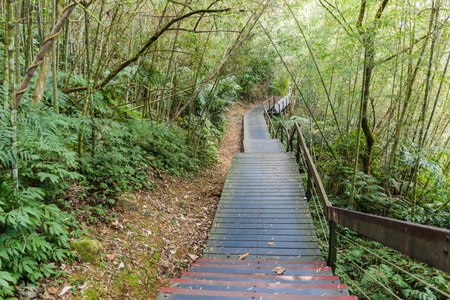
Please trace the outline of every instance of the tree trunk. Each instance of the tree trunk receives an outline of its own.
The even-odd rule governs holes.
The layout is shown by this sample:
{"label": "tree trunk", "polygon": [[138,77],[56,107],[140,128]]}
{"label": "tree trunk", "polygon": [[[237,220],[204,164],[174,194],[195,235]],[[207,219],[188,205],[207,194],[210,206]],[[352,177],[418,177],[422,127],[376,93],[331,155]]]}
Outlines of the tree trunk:
{"label": "tree trunk", "polygon": [[15,35],[14,12],[14,5],[13,0],[7,0],[6,5],[6,16],[7,38],[6,43],[7,47],[7,69],[5,70],[7,74],[5,77],[7,81],[8,93],[8,97],[10,105],[10,122],[12,131],[11,134],[12,166],[12,177],[14,185],[14,189],[17,190],[19,186],[18,169],[17,142],[17,107],[15,103],[15,65],[15,45]]}
{"label": "tree trunk", "polygon": [[362,109],[361,126],[365,136],[367,145],[363,157],[364,171],[366,174],[370,174],[370,168],[373,149],[375,142],[374,135],[369,122],[368,113],[368,105],[370,94],[370,87],[372,74],[374,67],[374,61],[375,51],[374,47],[375,29],[380,18],[389,0],[383,0],[378,9],[375,15],[373,23],[369,25],[365,32],[362,28],[362,24],[366,10],[366,0],[361,0],[361,3],[359,15],[357,23],[357,28],[361,37],[365,51],[364,56],[365,60],[365,64],[363,76],[362,103]]}
{"label": "tree trunk", "polygon": [[[15,42],[15,68],[16,72],[15,77],[15,84],[18,85],[20,84],[21,75],[20,56],[20,45],[22,33],[19,22],[18,21],[15,25],[15,36],[14,34]],[[20,12],[18,3],[15,0],[15,19],[18,20],[20,19]]]}
{"label": "tree trunk", "polygon": [[[57,43],[53,43],[52,46],[52,68],[53,90],[53,102],[56,114],[57,113],[59,113],[59,103],[58,99],[57,82],[57,49],[58,51]],[[52,7],[52,29],[55,25],[57,17],[59,17],[57,13],[57,1],[53,0]]]}
{"label": "tree trunk", "polygon": [[374,56],[375,54],[373,40],[374,31],[369,31],[363,38],[364,42],[365,52],[365,68],[363,78],[362,103],[362,110],[361,125],[363,132],[365,136],[367,145],[362,158],[364,167],[364,173],[370,174],[370,170],[371,160],[373,149],[375,143],[375,139],[370,124],[368,114],[368,105],[370,94],[370,87],[373,69],[374,67]]}
{"label": "tree trunk", "polygon": [[27,36],[25,50],[25,69],[29,67],[31,61],[32,55],[32,33],[33,17],[31,12],[32,10],[30,0],[27,0],[26,5],[26,17],[25,15],[27,26]]}

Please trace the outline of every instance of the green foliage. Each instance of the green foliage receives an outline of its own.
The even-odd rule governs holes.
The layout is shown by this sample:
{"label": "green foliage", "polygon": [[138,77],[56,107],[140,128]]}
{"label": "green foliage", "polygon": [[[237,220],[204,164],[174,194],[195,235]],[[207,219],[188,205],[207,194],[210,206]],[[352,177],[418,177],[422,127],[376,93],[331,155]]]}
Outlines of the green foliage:
{"label": "green foliage", "polygon": [[[423,281],[447,293],[450,291],[448,284],[450,279],[449,275],[445,273],[418,262],[394,250],[387,248],[381,244],[362,237],[347,229],[340,228],[340,233],[354,243],[340,237],[340,248],[343,250],[342,255],[338,255],[338,263],[340,268],[337,269],[337,275],[347,278],[341,274],[340,267],[351,278],[350,287],[356,284],[361,288],[370,296],[370,299],[392,299],[392,293],[407,299],[443,299],[441,295],[436,291],[430,288],[420,281],[410,276],[401,270],[406,270]],[[353,293],[361,297],[363,296],[358,289],[353,287],[351,289]],[[360,247],[360,245],[374,253],[375,255],[369,253]]]}
{"label": "green foliage", "polygon": [[202,117],[205,119],[209,120],[209,125],[206,121],[207,129],[213,134],[206,134],[215,141],[219,141],[226,129],[227,122],[225,113],[232,104],[234,102],[238,100],[239,93],[242,89],[238,83],[236,77],[233,75],[218,80],[216,89],[213,92],[214,84],[207,84],[202,90],[196,100],[197,116]]}
{"label": "green foliage", "polygon": [[114,205],[117,194],[144,187],[149,187],[148,176],[154,167],[179,176],[184,172],[195,172],[202,164],[190,157],[190,150],[185,141],[184,132],[176,126],[168,128],[161,124],[144,120],[131,120],[127,122],[113,122],[109,125],[109,121],[102,122],[99,120],[97,125],[101,134],[101,138],[97,145],[97,154],[93,159],[89,152],[85,152],[80,160],[80,170],[86,178],[86,182],[94,195],[96,201],[100,201]]}
{"label": "green foliage", "polygon": [[73,229],[77,228],[77,223],[72,215],[61,211],[56,205],[46,203],[56,196],[69,186],[67,180],[81,179],[81,175],[73,170],[76,165],[74,152],[67,148],[70,143],[70,139],[66,139],[63,133],[68,124],[65,120],[49,111],[37,111],[24,106],[24,111],[19,114],[19,129],[17,133],[18,142],[19,172],[19,180],[21,184],[19,190],[14,190],[8,169],[11,165],[13,156],[9,146],[12,133],[8,120],[8,110],[0,110],[0,174],[0,251],[0,297],[11,295],[13,290],[11,285],[23,280],[34,282],[41,277],[46,277],[57,273],[55,262],[63,261],[73,257],[72,253],[68,250],[68,244],[70,237],[79,235],[79,231]]}
{"label": "green foliage", "polygon": [[289,83],[290,82],[289,77],[285,76],[279,76],[281,77],[277,77],[272,81],[270,82],[269,87],[269,94],[274,95],[283,96],[287,94],[288,93]]}
{"label": "green foliage", "polygon": [[239,84],[242,88],[242,92],[245,98],[251,100],[257,98],[261,98],[266,95],[268,91],[267,89],[272,78],[274,72],[271,65],[268,60],[253,60],[248,63],[248,66],[243,73],[239,78]]}
{"label": "green foliage", "polygon": [[[372,176],[359,171],[356,172],[355,191],[355,200],[358,210],[369,213],[381,215],[386,215],[386,212],[390,209],[391,203],[391,199],[387,197],[379,183],[373,176]],[[351,189],[354,169],[347,167],[338,167],[338,172],[340,176],[339,184],[343,185],[342,186],[343,193],[334,197],[335,203],[341,206],[346,206],[350,203],[346,202],[351,198]]]}

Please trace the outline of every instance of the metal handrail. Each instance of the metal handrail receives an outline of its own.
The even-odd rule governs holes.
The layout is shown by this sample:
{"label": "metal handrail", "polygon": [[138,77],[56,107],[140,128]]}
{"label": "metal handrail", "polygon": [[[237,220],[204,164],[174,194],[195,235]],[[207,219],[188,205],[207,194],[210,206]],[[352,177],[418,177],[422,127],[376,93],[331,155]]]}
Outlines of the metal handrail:
{"label": "metal handrail", "polygon": [[[278,138],[278,134],[279,132],[281,137],[280,140],[282,142],[284,141],[283,136],[285,135],[286,136],[287,144],[291,143],[290,142],[290,139],[289,132],[286,126],[280,121],[275,132],[274,137],[277,138]],[[284,133],[284,135],[282,134]],[[281,129],[283,130],[280,130]]]}
{"label": "metal handrail", "polygon": [[[337,236],[336,232],[338,224],[367,237],[377,241],[389,247],[443,271],[450,273],[450,258],[449,254],[450,246],[450,230],[417,224],[355,211],[336,207],[329,201],[319,175],[312,158],[298,123],[296,123],[288,135],[288,140],[287,151],[294,151],[299,164],[300,154],[304,156],[306,163],[308,175],[308,179],[307,196],[309,201],[311,196],[310,189],[314,185],[323,207],[325,215],[330,223],[328,264],[334,269],[336,264],[337,248]],[[265,109],[265,114],[273,130],[273,125],[269,115]],[[297,140],[297,144],[294,150],[294,140]]]}
{"label": "metal handrail", "polygon": [[276,131],[275,130],[273,123],[267,110],[265,106],[263,104],[264,112],[264,116],[267,124],[267,122],[270,123],[266,125],[269,125],[269,133],[272,134]]}
{"label": "metal handrail", "polygon": [[[275,103],[275,98],[276,97],[272,96],[266,101],[268,104],[269,109],[272,109],[276,102]],[[273,99],[273,103],[272,105],[272,101]],[[264,105],[263,105],[264,107],[266,106]]]}

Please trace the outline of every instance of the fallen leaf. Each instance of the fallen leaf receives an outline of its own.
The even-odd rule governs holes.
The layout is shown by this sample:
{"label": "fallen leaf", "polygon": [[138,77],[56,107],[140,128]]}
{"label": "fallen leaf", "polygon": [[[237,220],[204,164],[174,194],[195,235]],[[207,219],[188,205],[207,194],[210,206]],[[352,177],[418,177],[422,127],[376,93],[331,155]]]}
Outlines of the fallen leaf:
{"label": "fallen leaf", "polygon": [[106,254],[106,256],[109,261],[113,261],[116,257],[117,254],[115,252],[111,254]]}
{"label": "fallen leaf", "polygon": [[57,294],[59,290],[59,288],[55,286],[52,286],[48,287],[48,292],[52,294]]}
{"label": "fallen leaf", "polygon": [[125,266],[123,262],[121,262],[118,267],[119,270],[125,267]]}
{"label": "fallen leaf", "polygon": [[80,290],[82,290],[86,288],[88,283],[87,281],[81,286],[77,288]]}
{"label": "fallen leaf", "polygon": [[248,252],[244,254],[240,255],[239,256],[238,260],[243,260],[248,256],[252,254],[251,251]]}
{"label": "fallen leaf", "polygon": [[268,242],[268,245],[273,246],[275,246],[276,248],[276,246],[275,242]]}
{"label": "fallen leaf", "polygon": [[73,286],[65,286],[62,290],[58,295],[58,296],[62,296],[68,292],[72,287]]}
{"label": "fallen leaf", "polygon": [[[116,232],[112,229],[110,228],[106,228],[102,230],[101,229],[101,233],[109,235],[113,234]],[[113,222],[112,226],[116,226]],[[119,225],[117,222],[117,227],[119,227]]]}
{"label": "fallen leaf", "polygon": [[111,227],[117,229],[121,227],[121,225],[117,219],[111,224]]}
{"label": "fallen leaf", "polygon": [[286,269],[280,266],[277,267],[272,270],[272,272],[276,272],[278,275],[282,275],[286,270]]}

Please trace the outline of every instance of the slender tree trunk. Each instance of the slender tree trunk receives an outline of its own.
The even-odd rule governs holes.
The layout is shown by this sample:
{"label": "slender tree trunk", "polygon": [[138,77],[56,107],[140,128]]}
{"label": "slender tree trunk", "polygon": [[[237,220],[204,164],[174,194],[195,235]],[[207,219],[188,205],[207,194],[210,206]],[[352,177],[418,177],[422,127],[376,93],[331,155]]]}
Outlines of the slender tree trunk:
{"label": "slender tree trunk", "polygon": [[[349,205],[352,209],[356,210],[357,206],[357,204],[355,200],[356,194],[356,189],[355,189],[357,173],[359,158],[360,149],[361,131],[362,122],[363,114],[363,108],[364,94],[361,95],[360,108],[358,118],[356,147],[356,151],[354,163],[354,167],[352,177],[352,182],[350,196],[350,200]],[[364,73],[363,76],[363,86],[365,86],[365,82],[364,81],[367,77]],[[366,64],[366,60],[364,63],[364,72],[366,72],[367,68],[365,64]]]}
{"label": "slender tree trunk", "polygon": [[366,148],[363,157],[364,171],[366,174],[370,174],[371,159],[374,145],[375,141],[374,135],[370,126],[368,114],[368,105],[370,94],[370,87],[373,69],[374,67],[374,51],[373,36],[375,32],[371,31],[363,37],[365,50],[365,66],[363,82],[364,82],[362,92],[362,108],[361,127],[364,133],[366,140]]}
{"label": "slender tree trunk", "polygon": [[363,75],[362,104],[362,111],[361,126],[365,136],[367,145],[366,146],[365,153],[363,157],[364,171],[366,174],[370,174],[371,161],[373,149],[375,142],[375,138],[369,122],[368,111],[368,106],[370,95],[370,89],[372,73],[374,68],[374,61],[375,51],[374,47],[375,29],[380,18],[389,0],[383,0],[375,15],[374,20],[365,31],[362,28],[362,23],[365,15],[366,7],[366,0],[361,0],[361,3],[359,15],[357,23],[357,28],[361,37],[365,51],[364,55],[365,61],[365,69]]}
{"label": "slender tree trunk", "polygon": [[20,12],[18,3],[15,0],[15,20],[16,18],[17,22],[15,25],[15,36],[14,34],[15,42],[15,68],[16,72],[15,77],[15,84],[18,85],[20,84],[21,75],[20,60],[20,48],[22,32],[18,20],[20,20]]}
{"label": "slender tree trunk", "polygon": [[[435,97],[435,99],[432,110],[427,126],[426,131],[425,131],[423,140],[425,145],[427,137],[436,109],[439,98],[444,80],[440,80],[440,81],[437,93]],[[446,63],[443,71],[442,78],[446,78],[445,77],[450,59],[450,51],[447,57]]]}
{"label": "slender tree trunk", "polygon": [[[59,113],[59,103],[58,99],[57,82],[57,51],[58,47],[56,42],[55,41],[52,45],[52,66],[53,88],[53,102],[56,114],[57,113]],[[52,7],[52,28],[54,27],[56,23],[57,13],[57,1],[53,0]]]}
{"label": "slender tree trunk", "polygon": [[40,0],[37,0],[36,5],[37,18],[38,24],[39,42],[39,46],[42,46],[43,42],[43,31],[41,17],[41,9]]}
{"label": "slender tree trunk", "polygon": [[409,106],[414,84],[418,71],[420,67],[427,44],[432,30],[432,26],[434,22],[434,13],[432,11],[429,25],[429,29],[427,34],[414,70],[412,68],[412,51],[414,38],[411,35],[411,46],[409,52],[409,59],[408,72],[406,82],[406,92],[401,113],[396,125],[393,144],[390,155],[389,160],[389,167],[391,167],[394,161],[395,155],[400,139],[403,128],[404,122],[406,115],[408,106]]}
{"label": "slender tree trunk", "polygon": [[12,177],[14,185],[14,189],[17,190],[19,186],[18,169],[17,140],[17,107],[15,101],[15,65],[15,47],[19,47],[15,43],[15,35],[14,12],[14,0],[6,0],[6,23],[7,31],[6,29],[7,37],[6,43],[7,53],[7,63],[6,76],[7,82],[6,86],[8,87],[8,97],[10,105],[10,122],[12,131],[11,134],[12,164]]}
{"label": "slender tree trunk", "polygon": [[32,56],[32,46],[33,48],[32,41],[32,33],[33,19],[31,3],[29,2],[32,0],[26,0],[26,17],[25,15],[27,26],[27,36],[25,50],[25,69],[29,67],[31,62]]}
{"label": "slender tree trunk", "polygon": [[[422,156],[422,152],[426,131],[424,134],[425,128],[425,119],[428,106],[428,96],[429,96],[431,72],[433,60],[435,43],[437,38],[438,32],[438,26],[437,21],[434,27],[434,34],[431,45],[430,50],[430,55],[428,65],[424,97],[421,114],[420,121],[420,128],[418,146],[417,157],[414,168],[413,177],[413,191],[411,207],[411,218],[414,222],[415,216],[417,198],[417,194],[418,174],[420,170],[420,161]],[[440,5],[440,1],[438,0],[436,8],[433,1],[432,13],[436,17],[433,19],[438,19]]]}
{"label": "slender tree trunk", "polygon": [[[41,102],[43,94],[44,96],[45,86],[50,72],[50,68],[52,68],[53,84],[53,105],[54,103],[56,113],[59,113],[58,92],[58,85],[57,76],[58,78],[57,69],[57,44],[56,46],[57,36],[53,39],[55,39],[51,46],[51,51],[48,51],[45,55],[44,61],[42,63],[35,89],[34,89],[32,98],[35,105],[39,105]],[[53,13],[55,14],[54,21],[56,22],[56,19],[60,17],[58,7],[56,0],[52,0],[54,1]],[[53,23],[53,16],[52,18],[52,28],[55,28],[56,23]]]}

